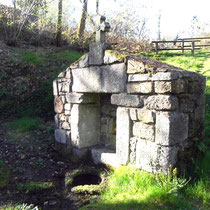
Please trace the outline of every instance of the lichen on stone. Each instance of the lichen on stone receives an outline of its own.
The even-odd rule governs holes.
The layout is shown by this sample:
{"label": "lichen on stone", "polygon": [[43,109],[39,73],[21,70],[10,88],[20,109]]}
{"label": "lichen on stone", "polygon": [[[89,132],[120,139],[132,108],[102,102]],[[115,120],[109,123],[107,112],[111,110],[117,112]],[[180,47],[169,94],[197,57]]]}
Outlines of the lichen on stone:
{"label": "lichen on stone", "polygon": [[107,50],[104,52],[111,54],[109,55],[113,56],[117,58],[119,62],[124,62],[125,58],[126,60],[127,55],[120,52],[121,51],[111,50]]}

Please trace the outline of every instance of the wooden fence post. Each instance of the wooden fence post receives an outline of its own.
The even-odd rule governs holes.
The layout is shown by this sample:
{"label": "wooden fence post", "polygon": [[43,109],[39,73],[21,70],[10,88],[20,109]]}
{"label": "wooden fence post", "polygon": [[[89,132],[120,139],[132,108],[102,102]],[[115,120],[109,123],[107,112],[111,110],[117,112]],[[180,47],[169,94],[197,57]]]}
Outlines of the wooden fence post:
{"label": "wooden fence post", "polygon": [[195,41],[192,41],[192,46],[191,53],[194,54],[195,46]]}
{"label": "wooden fence post", "polygon": [[184,53],[184,40],[182,40],[182,41],[181,45],[182,43],[181,50],[182,48],[182,53]]}
{"label": "wooden fence post", "polygon": [[157,55],[158,53],[158,42],[155,42],[155,49]]}

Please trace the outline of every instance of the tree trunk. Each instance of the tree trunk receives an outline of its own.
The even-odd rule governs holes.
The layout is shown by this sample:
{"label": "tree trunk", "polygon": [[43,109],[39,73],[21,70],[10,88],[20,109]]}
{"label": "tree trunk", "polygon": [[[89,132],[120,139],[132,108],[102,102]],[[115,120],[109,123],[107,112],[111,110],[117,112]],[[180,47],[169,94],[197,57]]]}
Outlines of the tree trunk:
{"label": "tree trunk", "polygon": [[87,15],[87,6],[88,0],[82,0],[82,13],[80,21],[80,23],[78,31],[78,39],[81,39],[84,35],[85,26]]}
{"label": "tree trunk", "polygon": [[56,46],[59,46],[57,47],[61,46],[62,36],[61,38],[62,32],[62,1],[64,0],[59,0],[58,5],[58,12],[57,27],[56,42]]}
{"label": "tree trunk", "polygon": [[96,14],[99,14],[99,0],[96,0]]}

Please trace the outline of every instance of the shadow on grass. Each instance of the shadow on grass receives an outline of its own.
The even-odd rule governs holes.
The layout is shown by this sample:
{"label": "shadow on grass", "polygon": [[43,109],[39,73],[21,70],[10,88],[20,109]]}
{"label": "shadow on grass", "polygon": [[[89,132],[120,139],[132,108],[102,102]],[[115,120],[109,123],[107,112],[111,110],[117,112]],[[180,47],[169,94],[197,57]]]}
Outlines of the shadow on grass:
{"label": "shadow on grass", "polygon": [[[108,210],[112,209],[117,210],[134,210],[145,209],[152,210],[163,209],[168,210],[187,209],[194,209],[192,208],[192,204],[190,201],[186,201],[182,195],[180,194],[167,195],[167,199],[165,196],[166,196],[165,194],[162,198],[161,197],[162,201],[158,200],[160,201],[155,200],[156,194],[150,194],[152,195],[146,197],[145,199],[133,200],[132,199],[124,202],[122,201],[117,202],[113,203],[109,202],[102,202],[90,204],[81,208],[81,210],[99,209],[102,210]],[[165,203],[164,200],[168,200]]]}

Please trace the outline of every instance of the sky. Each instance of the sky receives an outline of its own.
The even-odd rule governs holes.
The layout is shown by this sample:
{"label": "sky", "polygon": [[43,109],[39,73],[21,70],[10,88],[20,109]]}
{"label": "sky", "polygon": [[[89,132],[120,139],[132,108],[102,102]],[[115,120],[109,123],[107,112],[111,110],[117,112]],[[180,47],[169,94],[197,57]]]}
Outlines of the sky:
{"label": "sky", "polygon": [[[147,19],[146,26],[151,39],[157,39],[158,23],[158,17],[161,13],[160,25],[161,33],[162,38],[175,38],[178,33],[180,37],[190,36],[189,32],[192,24],[193,16],[197,16],[198,21],[204,23],[209,23],[209,27],[206,26],[206,30],[210,32],[210,0],[100,0],[100,4],[99,11],[102,15],[106,13],[107,19],[112,18],[116,13],[120,11],[125,11],[127,8],[129,12],[136,11],[137,17]],[[73,15],[77,20],[81,11],[81,5],[80,0],[63,0],[64,2],[68,2],[68,4],[73,6],[76,9]],[[95,13],[95,0],[88,0],[88,11],[93,14]],[[0,0],[0,3],[7,4],[11,3],[13,0]],[[55,3],[57,6],[56,0],[52,0],[56,2]]]}

